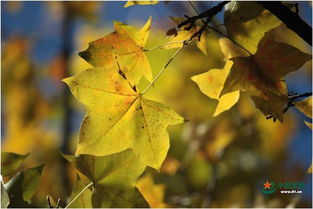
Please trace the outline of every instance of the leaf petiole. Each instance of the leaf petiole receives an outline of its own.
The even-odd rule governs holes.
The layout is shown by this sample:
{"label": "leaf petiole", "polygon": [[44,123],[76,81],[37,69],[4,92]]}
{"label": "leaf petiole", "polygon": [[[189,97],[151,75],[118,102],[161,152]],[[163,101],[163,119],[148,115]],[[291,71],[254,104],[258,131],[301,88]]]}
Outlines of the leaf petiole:
{"label": "leaf petiole", "polygon": [[143,49],[143,51],[151,51],[156,49],[161,48],[165,46],[167,46],[173,44],[184,43],[184,41],[172,41],[174,42],[169,42],[164,44],[158,45],[160,46],[153,47],[149,49]]}
{"label": "leaf petiole", "polygon": [[69,204],[65,207],[65,209],[69,207],[72,203],[76,201],[83,192],[91,186],[93,185],[93,182],[90,183],[83,188],[70,202],[71,203],[67,203]]}
{"label": "leaf petiole", "polygon": [[[252,53],[245,48],[229,37],[217,29],[216,29],[213,27],[209,25],[201,18],[201,20],[204,26],[210,29],[224,37],[227,38],[236,45],[243,49],[245,51],[251,56],[252,56]],[[197,15],[198,16],[200,16],[200,13],[199,12],[191,1],[188,1],[191,6]],[[220,26],[225,24],[219,24],[221,25],[217,25]]]}
{"label": "leaf petiole", "polygon": [[180,52],[190,41],[192,39],[187,40],[189,41],[184,41],[183,44],[173,55],[164,66],[156,76],[146,89],[141,92],[141,95],[144,95],[154,84],[162,74],[168,66]]}

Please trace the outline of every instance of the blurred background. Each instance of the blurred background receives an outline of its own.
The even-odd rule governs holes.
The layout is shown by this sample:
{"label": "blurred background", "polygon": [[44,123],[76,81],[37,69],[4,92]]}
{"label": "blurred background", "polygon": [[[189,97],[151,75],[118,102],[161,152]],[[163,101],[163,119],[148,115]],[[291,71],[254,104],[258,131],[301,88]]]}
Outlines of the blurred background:
{"label": "blurred background", "polygon": [[[208,56],[204,55],[193,43],[187,47],[173,62],[147,95],[147,97],[164,103],[168,105],[190,122],[169,128],[171,145],[168,155],[159,173],[151,169],[145,170],[149,177],[141,184],[152,184],[145,189],[160,188],[157,192],[159,197],[155,202],[155,207],[312,207],[312,175],[307,173],[312,159],[312,134],[310,129],[304,124],[304,120],[310,120],[297,110],[293,108],[286,113],[284,124],[267,120],[254,106],[248,97],[243,94],[235,107],[216,117],[211,117],[218,102],[203,95],[190,77],[206,71],[211,68],[224,68],[224,58],[218,44],[218,36],[210,32],[207,36]],[[45,166],[39,189],[33,200],[44,206],[46,194],[64,200],[70,195],[75,179],[74,169],[63,161],[59,155],[59,151],[70,154],[75,152],[78,136],[79,127],[85,112],[84,107],[74,99],[68,88],[61,80],[89,68],[89,64],[79,57],[77,52],[87,49],[89,42],[100,38],[113,31],[113,21],[119,21],[140,27],[152,15],[152,26],[147,48],[157,46],[168,41],[164,33],[175,25],[168,16],[180,17],[196,15],[188,2],[161,2],[157,5],[124,7],[125,2],[5,2],[1,1],[1,139],[2,151],[13,152],[21,154],[31,153],[24,166],[29,167],[45,162]],[[312,92],[312,63],[308,62],[299,70],[288,75],[287,80],[289,91],[300,93]],[[305,187],[301,196],[276,193],[265,196],[259,189],[266,180],[277,182],[305,182]],[[279,27],[276,35],[280,41],[288,43],[307,53],[311,53],[311,48],[295,34],[284,27]],[[158,49],[147,53],[155,76],[175,51]],[[312,26],[312,3],[308,2],[298,2],[300,17]],[[200,12],[213,6],[219,2],[193,2]],[[216,25],[223,24],[223,15],[221,12],[214,20]],[[141,88],[147,85],[147,81],[142,81]]]}

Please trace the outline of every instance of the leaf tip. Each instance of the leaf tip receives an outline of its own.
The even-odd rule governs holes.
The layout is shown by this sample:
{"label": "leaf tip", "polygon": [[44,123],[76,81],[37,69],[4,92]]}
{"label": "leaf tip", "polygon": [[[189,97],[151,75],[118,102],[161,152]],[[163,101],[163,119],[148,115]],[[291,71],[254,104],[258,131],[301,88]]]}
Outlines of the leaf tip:
{"label": "leaf tip", "polygon": [[65,154],[60,151],[59,152],[60,156],[69,162],[72,162],[73,158],[73,156]]}
{"label": "leaf tip", "polygon": [[136,4],[132,1],[128,1],[122,6],[125,8],[127,8],[134,5]]}
{"label": "leaf tip", "polygon": [[89,59],[90,61],[91,57],[91,53],[87,50],[80,52],[77,54],[82,58],[88,62]]}
{"label": "leaf tip", "polygon": [[193,82],[197,83],[198,77],[200,75],[195,75],[190,78]]}
{"label": "leaf tip", "polygon": [[32,168],[39,171],[39,173],[41,173],[45,165],[45,163],[43,163],[35,167]]}
{"label": "leaf tip", "polygon": [[62,82],[66,83],[68,86],[70,83],[71,77],[66,78],[62,79]]}

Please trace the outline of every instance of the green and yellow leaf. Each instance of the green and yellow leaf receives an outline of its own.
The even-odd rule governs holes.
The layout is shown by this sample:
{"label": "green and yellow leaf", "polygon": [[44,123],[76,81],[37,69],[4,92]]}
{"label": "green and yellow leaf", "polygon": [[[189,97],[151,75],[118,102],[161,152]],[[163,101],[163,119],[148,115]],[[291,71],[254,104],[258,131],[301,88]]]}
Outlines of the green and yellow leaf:
{"label": "green and yellow leaf", "polygon": [[3,152],[1,152],[1,175],[6,176],[7,176],[14,173],[21,165],[25,159],[29,154],[24,155],[20,155],[15,153]]}
{"label": "green and yellow leaf", "polygon": [[71,208],[92,208],[92,202],[91,200],[92,196],[92,192],[90,188],[87,189],[82,193],[80,195],[78,194],[87,186],[89,182],[85,181],[78,175],[76,175],[76,182],[72,193],[70,199],[70,201],[77,197],[79,195],[79,197],[80,198],[78,198],[71,203],[73,204],[67,205],[67,206]]}
{"label": "green and yellow leaf", "polygon": [[[142,163],[130,149],[128,149],[122,152],[104,156],[82,155],[75,156],[63,155],[75,168],[89,179],[93,184],[92,202],[92,206],[97,208],[106,207],[146,207],[146,202],[135,187],[136,181],[137,179],[145,169],[146,165]],[[86,191],[90,193],[90,190]]]}
{"label": "green and yellow leaf", "polygon": [[139,176],[144,170],[146,166],[138,159],[133,151],[129,149],[118,153],[102,156],[87,155],[89,154],[75,156],[62,154],[64,158],[68,160],[73,166],[95,184],[112,185],[130,185],[134,186],[136,181]]}
{"label": "green and yellow leaf", "polygon": [[218,100],[218,104],[214,113],[213,116],[216,116],[225,111],[229,109],[234,105],[236,104],[239,98],[239,92],[238,90],[231,92],[228,93],[220,97],[221,96],[219,96],[224,86],[224,83],[229,73],[233,63],[230,60],[225,64],[224,69],[210,69],[208,72],[194,76],[191,79],[195,82],[196,82],[202,92],[210,98]]}
{"label": "green and yellow leaf", "polygon": [[1,182],[1,208],[7,208],[10,202],[8,194],[6,190],[2,181]]}
{"label": "green and yellow leaf", "polygon": [[120,152],[130,147],[146,165],[159,169],[166,156],[169,146],[169,137],[166,129],[170,125],[174,125],[183,122],[183,118],[169,108],[160,103],[146,99],[131,86],[124,76],[120,74],[118,68],[108,70],[108,68],[97,68],[89,69],[73,77],[64,80],[69,86],[73,94],[87,109],[87,114],[81,126],[79,141],[76,154],[91,154],[99,156]]}
{"label": "green and yellow leaf", "polygon": [[257,108],[261,110],[266,115],[271,115],[283,122],[283,110],[287,104],[287,99],[288,93],[286,84],[284,78],[287,74],[296,70],[302,66],[303,64],[311,59],[311,55],[307,54],[288,44],[277,42],[270,37],[270,33],[266,33],[264,37],[259,43],[257,52],[253,55],[246,57],[241,56],[239,57],[233,57],[230,59],[234,62],[224,84],[224,87],[219,96],[223,96],[224,94],[238,90],[243,91],[247,91],[253,100]]}
{"label": "green and yellow leaf", "polygon": [[[100,185],[96,185],[95,188],[92,198],[92,204],[94,208],[146,208],[148,207],[148,203],[146,201],[140,193],[137,188],[129,187],[123,188],[117,191],[115,186],[109,187]],[[116,192],[117,193],[106,192],[109,190],[114,190],[115,188]]]}
{"label": "green and yellow leaf", "polygon": [[15,175],[9,182],[5,184],[5,188],[6,188],[9,195],[10,201],[9,207],[29,207],[31,202],[31,199],[35,193],[40,181],[41,173],[44,166],[45,165],[41,165],[36,167],[25,170],[22,171]]}
{"label": "green and yellow leaf", "polygon": [[245,48],[251,53],[254,54],[257,50],[259,41],[263,38],[265,32],[277,27],[282,22],[268,11],[261,8],[254,2],[234,2],[235,6],[230,4],[228,8],[225,12],[225,16],[224,21],[226,26],[227,32],[228,37],[229,37]]}
{"label": "green and yellow leaf", "polygon": [[147,41],[149,35],[151,23],[151,16],[144,26],[138,31],[134,28],[120,22],[115,22],[114,25],[115,31],[112,33],[102,38],[97,40],[90,43],[88,49],[79,53],[79,55],[94,67],[106,67],[107,70],[113,69],[118,65],[123,73],[127,78],[131,84],[136,85],[140,80],[143,75],[148,81],[152,81],[152,74],[150,65],[149,61],[144,52],[144,47]]}

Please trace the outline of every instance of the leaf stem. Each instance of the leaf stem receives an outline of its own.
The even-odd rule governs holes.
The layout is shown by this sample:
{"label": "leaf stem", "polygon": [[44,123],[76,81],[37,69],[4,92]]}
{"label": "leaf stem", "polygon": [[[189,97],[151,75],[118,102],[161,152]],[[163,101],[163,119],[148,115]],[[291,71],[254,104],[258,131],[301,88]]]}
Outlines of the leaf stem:
{"label": "leaf stem", "polygon": [[65,207],[65,209],[69,207],[73,202],[77,200],[82,193],[91,186],[93,185],[93,182],[91,182],[83,188],[70,202],[71,203],[67,203],[69,204]]}
{"label": "leaf stem", "polygon": [[290,100],[294,100],[302,97],[307,97],[312,96],[312,92],[305,92],[307,93],[300,94],[296,94],[288,96],[289,101]]}
{"label": "leaf stem", "polygon": [[297,100],[299,98],[312,96],[312,92],[305,92],[307,93],[299,94],[292,94],[288,96],[288,101],[287,105],[283,111],[285,113],[287,112],[290,107],[295,106],[295,102],[294,104],[295,100]]}
{"label": "leaf stem", "polygon": [[[216,6],[201,14],[199,14],[199,13],[193,4],[189,1],[190,4],[195,11],[198,15],[190,18],[188,16],[188,19],[178,25],[178,29],[185,25],[190,23],[193,24],[196,20],[201,19],[204,25],[202,26],[201,30],[200,30],[193,35],[187,40],[182,42],[183,44],[173,55],[164,66],[149,85],[146,89],[141,92],[141,95],[143,95],[150,89],[163,73],[168,66],[181,51],[185,46],[189,44],[190,41],[198,35],[200,36],[203,31],[207,27],[211,29],[229,39],[235,44],[244,49],[250,55],[252,55],[249,51],[225,35],[223,33],[212,27],[208,24],[211,19],[219,12],[222,10],[223,6],[230,2],[231,1],[225,1],[220,3]],[[162,45],[149,49],[151,50],[162,47]],[[207,17],[207,20],[205,21],[201,18],[205,18],[203,17]],[[171,44],[171,42],[166,44],[164,45]]]}
{"label": "leaf stem", "polygon": [[185,25],[190,24],[194,24],[196,20],[201,19],[205,17],[206,17],[210,20],[209,21],[218,13],[222,10],[224,6],[230,2],[231,1],[222,1],[217,5],[200,14],[196,16],[190,17],[186,17],[188,18],[177,26],[180,28]]}
{"label": "leaf stem", "polygon": [[185,41],[172,41],[174,42],[170,42],[163,44],[162,44],[158,46],[153,47],[149,49],[143,49],[143,51],[151,51],[156,49],[161,48],[168,45],[180,43],[183,43]]}
{"label": "leaf stem", "polygon": [[[283,111],[283,113],[286,113],[289,109],[291,107],[295,106],[295,100],[297,100],[299,98],[312,96],[312,92],[305,92],[307,93],[300,94],[294,93],[296,94],[292,93],[288,96],[288,101],[286,106]],[[272,117],[275,123],[276,118],[272,115],[269,115],[265,118],[267,119],[271,119]]]}
{"label": "leaf stem", "polygon": [[146,89],[141,92],[141,95],[144,95],[154,84],[163,73],[168,66],[181,51],[191,40],[190,38],[188,41],[184,41],[182,46],[176,51],[168,61],[160,71],[154,79],[149,85]]}
{"label": "leaf stem", "polygon": [[[197,15],[199,16],[200,14],[196,7],[193,3],[192,1],[188,0],[188,2],[191,6]],[[204,20],[201,18],[202,23],[204,23]]]}

